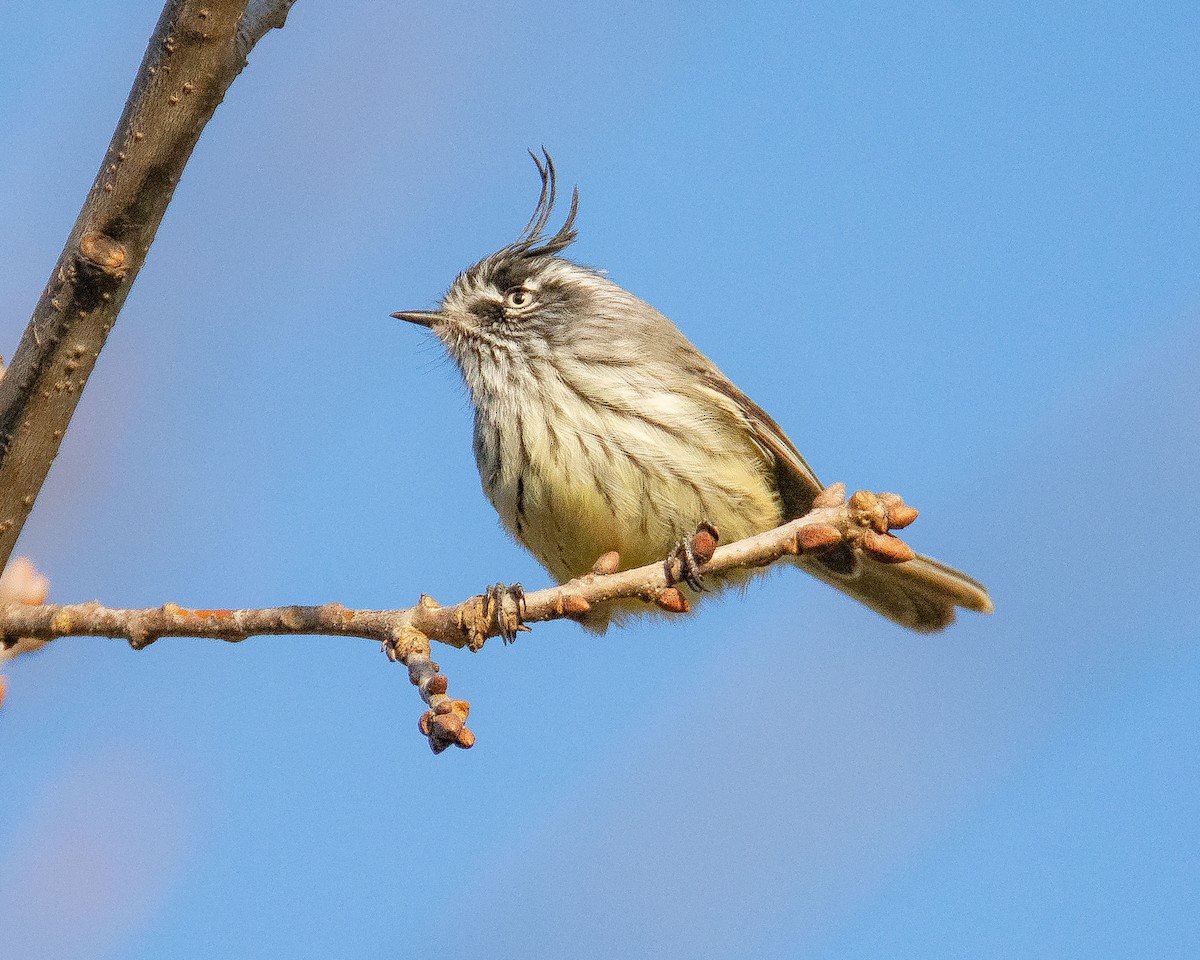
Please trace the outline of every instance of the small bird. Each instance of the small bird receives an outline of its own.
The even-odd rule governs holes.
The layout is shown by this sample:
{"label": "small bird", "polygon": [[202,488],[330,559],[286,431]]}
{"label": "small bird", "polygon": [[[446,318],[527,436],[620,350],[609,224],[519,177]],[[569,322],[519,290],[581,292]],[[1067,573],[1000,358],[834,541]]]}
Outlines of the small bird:
{"label": "small bird", "polygon": [[[462,372],[474,407],[474,450],[483,489],[507,529],[561,583],[588,572],[599,556],[617,550],[624,570],[670,557],[701,525],[710,524],[729,542],[771,529],[809,512],[822,484],[775,421],[731,382],[669,319],[598,271],[559,256],[577,237],[578,188],[562,227],[546,235],[556,200],[556,168],[543,148],[544,161],[530,151],[543,182],[535,211],[519,238],[458,275],[435,311],[401,311],[393,316],[431,329]],[[987,613],[994,609],[984,586],[966,575],[923,555],[902,563],[884,564],[844,544],[826,552],[794,559],[797,565],[900,625],[921,632],[938,631],[954,621],[956,606]],[[602,632],[612,618],[646,605],[628,600],[596,607],[583,617],[584,626]],[[749,571],[704,576],[704,587],[745,583]],[[688,575],[693,596],[701,584]]]}

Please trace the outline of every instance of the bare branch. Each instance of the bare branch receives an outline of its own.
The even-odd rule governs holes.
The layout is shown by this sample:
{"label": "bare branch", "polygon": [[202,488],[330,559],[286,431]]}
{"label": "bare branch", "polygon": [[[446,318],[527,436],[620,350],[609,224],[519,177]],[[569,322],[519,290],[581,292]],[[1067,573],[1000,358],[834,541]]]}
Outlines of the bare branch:
{"label": "bare branch", "polygon": [[73,414],[81,392],[145,257],[186,163],[207,121],[242,68],[252,44],[270,27],[282,23],[291,4],[282,0],[254,0],[252,22],[242,27],[248,0],[168,0],[156,27],[103,163],[0,387],[0,567],[8,560]]}
{"label": "bare branch", "polygon": [[[332,635],[363,638],[389,645],[410,627],[431,640],[458,648],[481,649],[487,639],[502,634],[502,617],[527,624],[581,616],[600,603],[633,598],[674,611],[677,606],[678,560],[671,571],[661,562],[623,571],[615,570],[620,561],[611,553],[601,558],[592,572],[563,584],[526,594],[518,612],[516,600],[506,599],[502,612],[493,597],[479,595],[447,607],[424,595],[414,607],[390,610],[352,610],[338,603],[237,610],[223,609],[191,610],[170,602],[160,607],[136,609],[106,608],[95,602],[72,605],[0,605],[0,649],[12,647],[20,638],[47,641],[69,636],[103,636],[126,640],[135,649],[141,649],[163,637],[186,636],[236,642],[258,635]],[[888,533],[888,519],[879,499],[862,491],[848,502],[814,508],[807,515],[764,533],[706,551],[711,558],[699,565],[701,575],[767,566],[784,556],[820,552],[846,539],[884,561],[898,562],[897,553],[903,556],[908,547]],[[899,545],[878,547],[879,537]]]}
{"label": "bare branch", "polygon": [[[437,752],[452,744],[469,747],[475,737],[464,725],[470,705],[448,697],[446,680],[430,657],[430,640],[478,651],[488,638],[512,632],[523,624],[583,616],[598,603],[637,598],[669,612],[687,612],[687,600],[675,585],[682,579],[681,560],[620,571],[616,554],[605,554],[590,573],[555,587],[526,594],[520,606],[511,596],[498,601],[494,594],[475,596],[452,606],[442,606],[426,595],[414,607],[392,610],[353,610],[337,604],[234,610],[191,610],[169,603],[157,608],[111,609],[96,603],[33,606],[10,602],[0,606],[0,661],[66,636],[102,636],[124,639],[135,649],[142,649],[164,636],[186,636],[238,642],[255,635],[336,635],[379,641],[392,659],[404,663],[430,709],[421,719],[421,729]],[[845,502],[845,485],[837,484],[822,493],[810,514],[769,531],[718,548],[710,529],[699,530],[691,544],[702,575],[767,566],[783,557],[820,552],[845,541],[883,562],[904,562],[912,551],[887,531],[911,523],[917,513],[894,494],[876,495],[861,491]]]}

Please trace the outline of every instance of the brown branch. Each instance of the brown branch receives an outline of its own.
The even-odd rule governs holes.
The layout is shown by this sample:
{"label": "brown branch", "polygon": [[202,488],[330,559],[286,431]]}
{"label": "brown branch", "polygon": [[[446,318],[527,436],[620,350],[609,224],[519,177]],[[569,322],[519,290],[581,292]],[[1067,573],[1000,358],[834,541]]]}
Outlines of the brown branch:
{"label": "brown branch", "polygon": [[[421,729],[437,752],[452,744],[469,748],[475,737],[464,725],[470,705],[447,697],[447,681],[430,657],[430,640],[478,651],[489,637],[512,633],[522,624],[582,616],[597,604],[636,597],[670,612],[687,612],[687,601],[675,585],[681,578],[680,561],[657,563],[619,572],[619,556],[608,554],[598,560],[593,572],[561,585],[529,593],[520,605],[512,596],[480,595],[446,607],[424,595],[414,607],[392,610],[353,610],[337,604],[233,610],[190,610],[171,603],[156,608],[111,609],[94,602],[68,606],[9,603],[0,605],[0,660],[30,651],[65,636],[103,636],[126,640],[134,649],[142,649],[164,636],[186,636],[238,642],[255,635],[331,635],[357,637],[378,641],[391,658],[408,666],[411,679],[431,709],[421,717]],[[858,492],[846,502],[844,485],[838,483],[820,494],[810,514],[769,531],[720,547],[706,529],[698,532],[691,543],[702,575],[766,566],[785,556],[819,552],[846,540],[884,562],[900,562],[913,556],[910,549],[887,530],[908,525],[917,514],[896,495]]]}
{"label": "brown branch", "polygon": [[270,27],[281,24],[293,0],[253,0],[247,12],[247,0],[167,0],[99,172],[0,387],[0,567],[6,563],[60,445],[83,388],[145,257],[186,163],[204,127],[244,64],[250,48]]}

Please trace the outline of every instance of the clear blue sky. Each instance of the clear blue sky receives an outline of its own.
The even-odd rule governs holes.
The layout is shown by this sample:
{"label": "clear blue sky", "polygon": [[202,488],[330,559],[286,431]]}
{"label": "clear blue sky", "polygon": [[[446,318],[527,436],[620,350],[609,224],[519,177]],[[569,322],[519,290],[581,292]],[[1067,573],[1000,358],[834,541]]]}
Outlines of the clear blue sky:
{"label": "clear blue sky", "polygon": [[[924,511],[909,540],[988,582],[998,609],[930,639],[906,634],[798,574],[778,575],[680,624],[641,623],[598,640],[565,623],[540,627],[512,647],[440,656],[453,693],[471,700],[477,748],[433,757],[415,728],[420,706],[402,671],[364,641],[266,638],[233,647],[180,639],[136,653],[111,640],[69,640],[8,667],[9,698],[0,715],[0,940],[22,960],[272,957],[1055,958],[1181,957],[1200,953],[1200,625],[1193,501],[1200,475],[1200,10],[1195,3],[608,3],[603,8],[532,2],[396,4],[298,0],[286,30],[268,35],[204,133],[19,546],[52,577],[54,600],[226,607],[335,600],[366,607],[462,598],[501,578],[540,586],[547,578],[500,530],[473,471],[468,404],[455,373],[426,336],[387,314],[432,305],[458,270],[511,239],[526,220],[538,186],[525,148],[545,144],[581,195],[579,257],[661,308],[788,430],[824,479],[901,492]],[[0,73],[0,351],[9,357],[95,173],[161,5],[155,0],[6,5]],[[545,717],[568,734],[547,742]]]}

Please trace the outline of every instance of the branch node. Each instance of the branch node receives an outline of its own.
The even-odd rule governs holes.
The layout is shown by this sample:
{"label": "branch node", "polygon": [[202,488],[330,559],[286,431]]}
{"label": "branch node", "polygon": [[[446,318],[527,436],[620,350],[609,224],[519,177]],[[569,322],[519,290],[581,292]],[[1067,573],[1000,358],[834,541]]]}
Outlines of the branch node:
{"label": "branch node", "polygon": [[[432,663],[428,659],[430,649],[428,637],[411,625],[405,624],[395,628],[391,636],[382,643],[383,651],[390,660],[408,665],[411,673],[414,669],[414,662],[419,658],[426,663]],[[419,679],[412,681],[417,683]]]}
{"label": "branch node", "polygon": [[888,516],[887,509],[883,501],[871,491],[859,490],[850,497],[848,505],[854,514],[854,521],[863,527],[868,527],[880,534],[885,534],[888,529]]}
{"label": "branch node", "polygon": [[443,700],[422,715],[418,722],[418,728],[428,739],[430,747],[435,754],[439,754],[452,745],[465,749],[471,748],[477,742],[474,733],[467,728],[465,723],[471,707],[467,701],[456,701]]}
{"label": "branch node", "polygon": [[472,598],[461,605],[456,614],[455,623],[460,633],[466,637],[466,646],[474,653],[482,649],[488,637],[488,628],[493,625],[488,597],[480,595]]}

